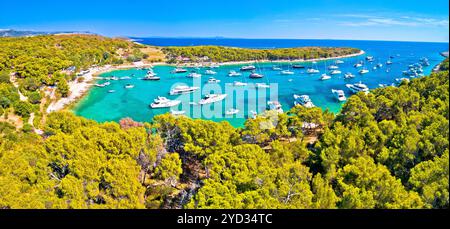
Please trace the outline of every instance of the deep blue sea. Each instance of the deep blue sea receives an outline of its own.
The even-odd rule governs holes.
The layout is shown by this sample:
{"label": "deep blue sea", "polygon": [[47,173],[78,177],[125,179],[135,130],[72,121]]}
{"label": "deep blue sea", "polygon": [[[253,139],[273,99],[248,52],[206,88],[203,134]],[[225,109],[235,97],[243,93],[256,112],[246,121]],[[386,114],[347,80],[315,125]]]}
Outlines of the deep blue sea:
{"label": "deep blue sea", "polygon": [[[187,74],[172,74],[173,66],[155,66],[154,71],[161,77],[161,81],[144,81],[140,79],[146,72],[138,69],[122,70],[103,74],[102,76],[134,76],[129,80],[111,81],[111,85],[103,88],[93,88],[88,95],[74,108],[76,114],[101,122],[108,121],[117,121],[125,117],[130,117],[138,121],[151,121],[153,116],[169,112],[171,109],[150,109],[149,104],[158,96],[164,96],[170,99],[178,99],[182,101],[181,105],[171,110],[185,110],[188,116],[217,121],[225,120],[238,127],[242,126],[250,111],[262,112],[267,105],[263,99],[280,101],[285,111],[293,106],[293,94],[308,94],[316,106],[338,113],[342,105],[331,93],[331,89],[343,89],[348,98],[352,94],[344,85],[350,83],[363,82],[371,89],[379,87],[379,84],[388,84],[397,83],[396,79],[404,77],[401,72],[407,69],[408,65],[416,63],[423,57],[428,58],[430,66],[423,68],[425,76],[429,74],[434,66],[444,59],[439,53],[449,49],[448,43],[403,42],[381,41],[316,40],[270,39],[237,39],[215,38],[132,38],[140,43],[159,46],[177,46],[216,45],[249,48],[280,48],[313,46],[326,47],[352,47],[364,50],[367,54],[360,56],[341,59],[345,62],[339,66],[342,74],[332,76],[331,80],[321,81],[319,78],[322,73],[328,72],[327,67],[335,62],[335,60],[321,61],[316,64],[309,62],[301,63],[307,67],[312,66],[318,68],[321,74],[310,75],[305,73],[306,69],[292,69],[288,63],[279,64],[282,68],[294,71],[295,75],[282,75],[277,71],[272,70],[273,63],[256,63],[257,72],[265,75],[263,79],[249,79],[247,71],[240,77],[227,77],[229,70],[238,70],[242,65],[226,65],[212,70],[218,73],[212,77],[222,81],[214,86],[206,82],[210,76],[204,74],[206,69],[195,70],[204,75],[197,79],[186,78]],[[188,102],[198,102],[202,96],[211,92],[218,93],[230,93],[225,101],[206,106],[191,106]],[[200,86],[201,90],[196,93],[186,96],[169,96],[168,93],[173,86],[178,84]],[[369,74],[359,75],[353,65],[357,62],[363,60],[367,55],[374,56],[375,61],[371,63],[366,63]],[[235,81],[248,83],[247,88],[224,87]],[[275,85],[269,89],[255,89],[252,83],[263,83]],[[236,108],[242,111],[234,116],[224,116],[224,112],[230,108]],[[352,79],[344,79],[345,72],[351,72],[357,76]],[[132,89],[124,89],[125,84],[132,84],[136,86]],[[392,65],[386,66],[386,61],[393,55]],[[374,70],[373,67],[378,63],[382,63],[383,67]],[[115,89],[114,93],[107,92]],[[228,91],[230,88],[235,91]]]}

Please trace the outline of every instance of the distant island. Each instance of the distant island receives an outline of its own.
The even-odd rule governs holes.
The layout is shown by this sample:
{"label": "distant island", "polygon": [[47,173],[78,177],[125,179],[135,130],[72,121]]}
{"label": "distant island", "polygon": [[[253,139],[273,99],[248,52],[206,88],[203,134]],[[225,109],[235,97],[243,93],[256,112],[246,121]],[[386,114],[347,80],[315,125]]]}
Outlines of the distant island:
{"label": "distant island", "polygon": [[53,32],[33,31],[16,30],[12,29],[0,29],[0,37],[20,37],[31,36],[44,35],[63,34],[93,34],[93,33],[86,31],[57,31]]}

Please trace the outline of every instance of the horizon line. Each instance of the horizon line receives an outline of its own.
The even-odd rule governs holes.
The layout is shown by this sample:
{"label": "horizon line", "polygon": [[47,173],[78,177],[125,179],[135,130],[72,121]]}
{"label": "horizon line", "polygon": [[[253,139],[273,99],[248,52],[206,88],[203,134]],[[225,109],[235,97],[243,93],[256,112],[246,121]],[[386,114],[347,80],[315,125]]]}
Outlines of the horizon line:
{"label": "horizon line", "polygon": [[[0,32],[9,30],[21,32],[51,33],[84,33],[95,35],[99,35],[112,38],[116,37],[119,38],[127,38],[131,39],[135,38],[139,39],[148,38],[153,38],[176,39],[231,39],[254,40],[327,40],[350,41],[369,41],[392,42],[406,42],[429,43],[450,43],[450,41],[435,41],[413,40],[395,40],[379,39],[381,40],[373,39],[360,39],[338,38],[266,38],[262,37],[258,38],[231,37],[216,35],[218,36],[146,36],[124,35],[107,35],[100,33],[87,30],[81,31],[73,31],[69,30],[63,31],[48,31],[29,29],[20,30],[9,28],[4,29],[0,29]],[[46,34],[51,35],[53,34]]]}
{"label": "horizon line", "polygon": [[236,37],[214,36],[203,36],[205,37],[199,36],[110,36],[113,37],[123,37],[131,39],[144,39],[148,38],[165,39],[231,39],[254,40],[329,40],[352,41],[370,41],[393,42],[406,42],[429,43],[450,43],[450,41],[434,41],[412,40],[380,40],[372,39],[374,40],[366,39],[353,39],[331,38],[250,38]]}

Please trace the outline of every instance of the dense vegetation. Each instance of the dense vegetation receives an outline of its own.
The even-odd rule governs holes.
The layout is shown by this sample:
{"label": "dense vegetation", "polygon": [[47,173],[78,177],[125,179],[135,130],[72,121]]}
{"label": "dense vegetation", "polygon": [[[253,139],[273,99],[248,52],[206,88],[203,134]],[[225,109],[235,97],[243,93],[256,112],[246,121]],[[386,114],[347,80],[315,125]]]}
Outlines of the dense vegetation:
{"label": "dense vegetation", "polygon": [[[378,89],[367,95],[361,93],[349,98],[338,116],[318,108],[295,107],[287,114],[275,114],[270,112],[255,119],[249,119],[243,129],[235,129],[226,122],[217,123],[180,117],[176,118],[168,114],[156,117],[153,124],[144,124],[125,119],[118,123],[99,124],[66,112],[51,113],[47,119],[43,136],[26,131],[16,132],[15,127],[0,121],[0,208],[289,208],[449,208],[449,77],[446,71],[407,82],[403,82],[401,86]],[[314,128],[308,128],[303,123],[315,123]]]}
{"label": "dense vegetation", "polygon": [[[189,58],[189,61],[195,61],[206,60],[216,62],[267,60],[309,59],[334,57],[359,53],[360,49],[350,48],[328,48],[310,47],[294,48],[272,49],[250,49],[214,46],[193,46],[191,47],[168,47],[161,49],[166,55],[169,62],[173,63],[181,61],[180,58]],[[208,57],[205,60],[204,57]]]}
{"label": "dense vegetation", "polygon": [[[25,93],[34,91],[42,85],[54,85],[63,80],[67,80],[72,79],[76,72],[90,67],[94,65],[117,64],[123,63],[125,59],[135,60],[142,59],[144,54],[140,52],[137,46],[130,42],[122,39],[113,39],[92,35],[57,35],[53,36],[39,36],[19,38],[0,38],[0,72],[13,73],[19,81],[21,90]],[[72,69],[72,71],[63,71]]]}
{"label": "dense vegetation", "polygon": [[440,64],[439,69],[441,71],[448,71],[449,69],[449,58],[447,58]]}
{"label": "dense vegetation", "polygon": [[[36,115],[35,121],[37,125],[41,125],[40,121],[44,116],[45,107],[50,101],[69,96],[70,92],[68,82],[75,79],[77,73],[96,65],[100,66],[108,64],[121,64],[128,61],[134,61],[146,58],[146,54],[141,52],[142,46],[123,39],[114,39],[93,35],[56,35],[52,36],[41,36],[14,38],[0,38],[0,119],[7,119],[13,115],[17,115],[26,118],[32,114]],[[51,93],[48,89],[56,86],[55,93]],[[77,80],[82,80],[81,76]]]}

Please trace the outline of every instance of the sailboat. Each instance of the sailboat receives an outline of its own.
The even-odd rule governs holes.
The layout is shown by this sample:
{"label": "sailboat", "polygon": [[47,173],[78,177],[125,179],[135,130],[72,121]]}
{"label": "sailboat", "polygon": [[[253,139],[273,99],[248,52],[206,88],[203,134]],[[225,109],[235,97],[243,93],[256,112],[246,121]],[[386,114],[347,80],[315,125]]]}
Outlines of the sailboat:
{"label": "sailboat", "polygon": [[308,68],[306,72],[309,74],[317,74],[321,72],[317,69],[317,65],[315,68],[314,65],[315,66],[317,62],[313,62],[313,66],[312,67]]}

